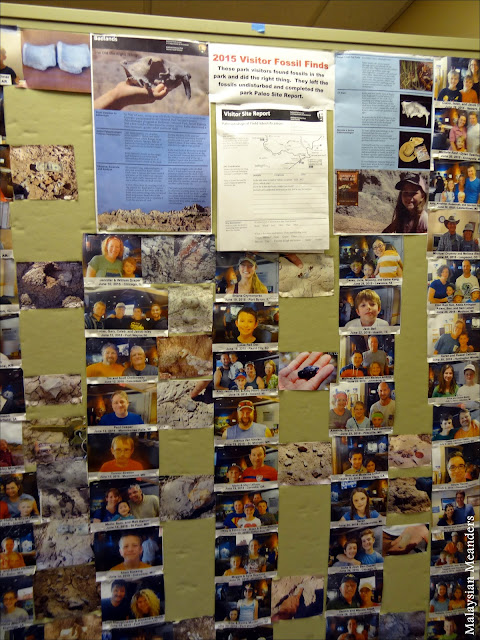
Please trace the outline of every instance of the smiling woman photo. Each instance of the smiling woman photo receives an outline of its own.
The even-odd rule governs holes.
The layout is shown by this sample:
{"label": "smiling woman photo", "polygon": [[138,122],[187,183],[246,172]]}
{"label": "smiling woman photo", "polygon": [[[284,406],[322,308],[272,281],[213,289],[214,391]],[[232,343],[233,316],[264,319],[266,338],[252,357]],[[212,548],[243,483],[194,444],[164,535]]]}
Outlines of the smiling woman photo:
{"label": "smiling woman photo", "polygon": [[136,619],[148,617],[152,617],[160,615],[161,608],[160,601],[156,594],[150,589],[141,589],[134,594],[131,601],[131,607]]}
{"label": "smiling woman photo", "polygon": [[451,397],[457,395],[459,388],[456,382],[454,370],[451,365],[446,364],[442,366],[440,373],[438,377],[439,383],[434,389],[432,397]]}
{"label": "smiling woman photo", "polygon": [[426,233],[427,229],[428,215],[426,207],[426,203],[428,190],[424,178],[418,174],[407,174],[406,177],[395,185],[395,189],[400,191],[395,209],[393,215],[392,221],[383,231],[383,233]]}
{"label": "smiling woman photo", "polygon": [[102,243],[101,247],[102,255],[94,256],[90,261],[87,268],[86,277],[122,277],[123,263],[122,261],[124,249],[123,241],[118,236],[108,236]]}
{"label": "smiling woman photo", "polygon": [[262,283],[257,274],[257,264],[254,258],[248,255],[243,255],[238,262],[238,271],[241,279],[237,282],[231,281],[226,290],[226,294],[267,294],[268,292],[267,287]]}

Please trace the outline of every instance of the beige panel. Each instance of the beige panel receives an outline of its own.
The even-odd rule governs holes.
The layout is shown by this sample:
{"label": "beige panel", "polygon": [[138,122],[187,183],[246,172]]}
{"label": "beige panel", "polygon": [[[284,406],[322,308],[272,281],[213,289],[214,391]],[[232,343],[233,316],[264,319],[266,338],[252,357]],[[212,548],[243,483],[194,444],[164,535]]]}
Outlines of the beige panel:
{"label": "beige panel", "polygon": [[457,0],[453,3],[445,2],[438,2],[438,0],[416,0],[387,30],[388,32],[399,33],[471,37],[477,39],[477,44],[480,37],[480,2],[476,0]]}
{"label": "beige panel", "polygon": [[151,0],[151,14],[160,15],[199,18],[215,20],[223,20],[264,23],[286,25],[311,26],[319,12],[328,4],[328,0],[282,0],[243,0],[239,2],[230,2],[222,0],[211,0],[188,2],[181,0]]}
{"label": "beige panel", "polygon": [[18,5],[32,5],[48,7],[58,7],[85,10],[95,10],[134,13],[149,13],[149,8],[150,4],[149,0],[115,0],[115,3],[108,0],[71,0],[67,1],[63,0],[22,0],[12,3],[11,0],[6,0],[6,3],[10,3]]}
{"label": "beige panel", "polygon": [[254,22],[285,25],[308,26],[313,26],[318,15],[328,3],[328,0],[268,0],[244,0],[237,2],[230,2],[223,0],[117,0],[113,2],[109,0],[40,0],[19,0],[16,4],[72,8],[84,10],[115,11],[130,13],[151,14],[159,16],[163,16],[218,20],[225,20],[250,23]]}
{"label": "beige panel", "polygon": [[410,5],[412,0],[384,0],[379,2],[378,0],[330,0],[319,16],[315,24],[311,26],[326,28],[349,29],[372,31],[384,31],[389,24],[394,20]]}

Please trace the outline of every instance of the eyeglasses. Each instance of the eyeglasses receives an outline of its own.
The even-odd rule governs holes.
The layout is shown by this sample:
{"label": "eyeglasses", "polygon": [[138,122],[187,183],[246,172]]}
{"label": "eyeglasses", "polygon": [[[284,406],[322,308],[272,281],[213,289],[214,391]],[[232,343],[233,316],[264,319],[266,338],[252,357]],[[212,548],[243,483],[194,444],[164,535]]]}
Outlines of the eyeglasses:
{"label": "eyeglasses", "polygon": [[448,468],[449,471],[453,471],[466,469],[465,468],[466,464],[462,464],[458,465],[450,465]]}
{"label": "eyeglasses", "polygon": [[372,245],[373,250],[381,248],[385,246],[383,243],[380,243]]}
{"label": "eyeglasses", "polygon": [[253,589],[251,588],[246,587],[244,590],[249,592],[253,592]]}

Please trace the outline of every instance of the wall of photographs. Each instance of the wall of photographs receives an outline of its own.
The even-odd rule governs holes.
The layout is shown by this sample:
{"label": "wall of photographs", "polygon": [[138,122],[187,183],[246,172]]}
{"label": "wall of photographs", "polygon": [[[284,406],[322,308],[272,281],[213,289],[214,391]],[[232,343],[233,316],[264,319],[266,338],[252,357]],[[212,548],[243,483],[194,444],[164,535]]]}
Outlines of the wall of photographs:
{"label": "wall of photographs", "polygon": [[[2,75],[11,77],[2,93],[1,201],[1,292],[0,577],[2,638],[233,640],[392,638],[468,638],[476,623],[471,602],[478,600],[480,298],[478,250],[480,183],[478,56],[469,43],[457,57],[446,47],[442,57],[414,55],[418,43],[404,36],[391,36],[401,54],[337,52],[349,43],[329,43],[325,51],[283,48],[268,32],[261,46],[250,45],[248,25],[227,45],[201,34],[179,34],[176,20],[167,20],[173,39],[163,39],[116,13],[115,29],[93,23],[94,14],[67,12],[70,25],[44,31],[54,14],[38,14],[34,29],[20,7],[12,7],[2,30]],[[334,155],[335,201],[329,212],[327,138]],[[211,144],[220,165],[210,167]],[[215,111],[217,138],[209,129]]]}

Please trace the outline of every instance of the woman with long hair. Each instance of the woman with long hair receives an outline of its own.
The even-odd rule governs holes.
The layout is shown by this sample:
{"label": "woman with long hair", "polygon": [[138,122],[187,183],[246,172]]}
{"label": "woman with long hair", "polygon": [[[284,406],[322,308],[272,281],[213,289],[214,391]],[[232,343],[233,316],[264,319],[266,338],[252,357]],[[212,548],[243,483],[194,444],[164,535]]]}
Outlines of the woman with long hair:
{"label": "woman with long hair", "polygon": [[428,216],[426,208],[427,195],[428,191],[424,178],[419,174],[407,174],[407,176],[395,185],[395,189],[400,191],[391,223],[383,230],[383,233],[427,233]]}
{"label": "woman with long hair", "polygon": [[454,504],[450,503],[445,506],[445,507],[443,516],[438,520],[438,526],[450,526],[456,524],[454,517],[455,509]]}
{"label": "woman with long hair", "polygon": [[226,289],[226,294],[267,294],[268,292],[267,287],[262,283],[257,274],[257,264],[254,258],[249,255],[243,255],[238,262],[238,269],[240,280],[236,282],[230,282]]}
{"label": "woman with long hair", "polygon": [[470,59],[468,66],[468,74],[472,76],[473,84],[472,88],[476,91],[477,95],[480,100],[480,61],[476,59]]}
{"label": "woman with long hair", "polygon": [[452,366],[448,364],[442,366],[439,376],[439,384],[434,389],[432,397],[453,397],[457,395],[459,388],[456,382],[454,370]]}
{"label": "woman with long hair", "polygon": [[273,360],[269,360],[264,364],[265,374],[266,374],[263,378],[264,383],[266,389],[278,389],[278,376],[276,373],[276,365]]}
{"label": "woman with long hair", "polygon": [[133,613],[136,619],[159,616],[161,610],[160,601],[155,592],[150,589],[141,589],[136,592],[132,598],[130,606]]}

